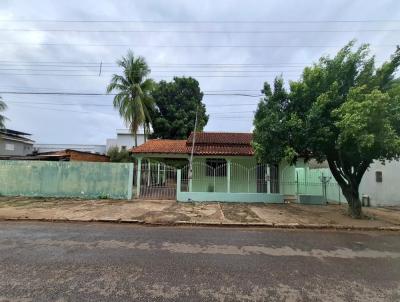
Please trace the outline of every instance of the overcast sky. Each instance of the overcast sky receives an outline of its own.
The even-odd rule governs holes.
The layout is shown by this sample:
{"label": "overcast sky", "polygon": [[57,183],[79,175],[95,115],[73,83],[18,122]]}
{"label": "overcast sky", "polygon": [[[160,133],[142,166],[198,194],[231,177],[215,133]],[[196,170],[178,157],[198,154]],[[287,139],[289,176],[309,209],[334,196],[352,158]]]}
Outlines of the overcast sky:
{"label": "overcast sky", "polygon": [[[378,62],[387,59],[399,43],[400,31],[400,1],[370,1],[292,0],[264,1],[254,0],[238,1],[210,0],[194,1],[182,0],[154,1],[47,0],[0,0],[0,80],[0,91],[37,92],[75,92],[104,93],[112,73],[118,72],[115,61],[131,49],[138,55],[144,56],[152,69],[151,78],[171,80],[173,76],[194,76],[200,83],[201,89],[207,93],[231,93],[248,94],[252,96],[205,95],[204,99],[210,118],[206,131],[251,131],[253,113],[264,81],[271,81],[276,75],[283,74],[285,80],[297,79],[303,67],[315,61],[322,55],[333,54],[352,38],[372,44],[371,49]],[[1,94],[8,107],[5,115],[10,119],[6,124],[8,128],[31,133],[38,143],[62,143],[105,144],[106,138],[114,137],[116,128],[124,128],[123,122],[111,105],[112,96],[13,95]],[[139,22],[50,22],[51,20],[66,21],[143,21]],[[369,21],[367,22],[314,22],[319,21],[345,21]],[[314,21],[309,23],[300,23],[291,21]],[[104,63],[99,77],[100,62]]]}

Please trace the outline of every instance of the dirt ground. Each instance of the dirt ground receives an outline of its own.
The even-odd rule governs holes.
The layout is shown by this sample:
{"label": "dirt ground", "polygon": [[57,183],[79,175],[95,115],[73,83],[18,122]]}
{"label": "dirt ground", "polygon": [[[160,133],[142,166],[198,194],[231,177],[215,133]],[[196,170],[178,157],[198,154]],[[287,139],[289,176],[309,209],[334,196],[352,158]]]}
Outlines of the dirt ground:
{"label": "dirt ground", "polygon": [[354,220],[347,215],[347,205],[325,205],[321,206],[293,204],[239,204],[217,203],[180,203],[170,200],[134,200],[130,201],[124,200],[87,200],[46,198],[0,197],[0,219],[23,219],[78,220],[82,221],[101,220],[108,220],[123,221],[138,220],[150,223],[172,223],[181,222],[204,223],[260,223],[309,225],[314,224],[326,224],[338,226],[373,227],[400,226],[400,207],[364,208],[364,219]]}

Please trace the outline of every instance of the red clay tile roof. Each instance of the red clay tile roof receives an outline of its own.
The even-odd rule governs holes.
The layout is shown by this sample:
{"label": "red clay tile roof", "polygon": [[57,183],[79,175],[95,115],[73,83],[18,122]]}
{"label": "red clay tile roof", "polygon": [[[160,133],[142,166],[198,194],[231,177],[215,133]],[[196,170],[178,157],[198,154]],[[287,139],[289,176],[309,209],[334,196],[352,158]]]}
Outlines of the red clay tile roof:
{"label": "red clay tile roof", "polygon": [[[195,144],[224,144],[245,145],[249,145],[252,140],[252,133],[240,133],[218,132],[196,132],[196,139]],[[192,132],[187,141],[191,146],[193,139],[193,134]]]}
{"label": "red clay tile roof", "polygon": [[202,144],[204,145],[195,145],[194,151],[194,155],[209,155],[232,156],[250,156],[254,155],[254,153],[253,148],[249,145],[216,145],[218,144],[212,145],[208,145]]}
{"label": "red clay tile roof", "polygon": [[154,140],[149,140],[145,143],[131,150],[132,153],[164,153],[187,154],[187,151],[186,140],[174,140],[160,139],[156,139]]}
{"label": "red clay tile roof", "polygon": [[[194,155],[209,155],[232,156],[250,156],[254,155],[254,151],[251,145],[252,134],[248,133],[231,133],[204,132],[200,133],[196,133],[196,138],[194,151]],[[155,153],[182,154],[191,154],[192,138],[192,133],[187,140],[166,140],[162,139],[150,140],[144,144],[132,149],[131,152],[136,154]]]}

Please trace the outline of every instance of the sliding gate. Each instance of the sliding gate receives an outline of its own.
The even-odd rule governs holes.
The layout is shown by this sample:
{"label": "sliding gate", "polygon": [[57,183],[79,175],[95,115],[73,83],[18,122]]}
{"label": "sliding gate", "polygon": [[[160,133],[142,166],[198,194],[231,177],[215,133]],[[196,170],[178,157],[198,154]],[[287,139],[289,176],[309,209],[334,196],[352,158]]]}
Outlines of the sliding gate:
{"label": "sliding gate", "polygon": [[[169,199],[176,200],[176,189],[177,177],[176,168],[166,165],[162,163],[150,162],[142,162],[140,169],[141,169],[140,177],[140,192],[139,197],[143,199]],[[137,181],[136,183],[138,186],[139,184]]]}

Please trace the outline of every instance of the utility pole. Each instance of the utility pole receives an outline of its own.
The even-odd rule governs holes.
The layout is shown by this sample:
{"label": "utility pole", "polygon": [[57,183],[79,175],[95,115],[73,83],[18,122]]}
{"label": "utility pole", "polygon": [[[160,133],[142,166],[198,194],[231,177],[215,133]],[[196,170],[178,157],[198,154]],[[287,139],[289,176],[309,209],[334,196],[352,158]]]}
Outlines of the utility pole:
{"label": "utility pole", "polygon": [[198,118],[198,106],[196,109],[196,113],[194,129],[192,143],[191,154],[190,158],[189,165],[188,179],[191,180],[192,178],[193,159],[194,147],[195,145],[196,133]]}

